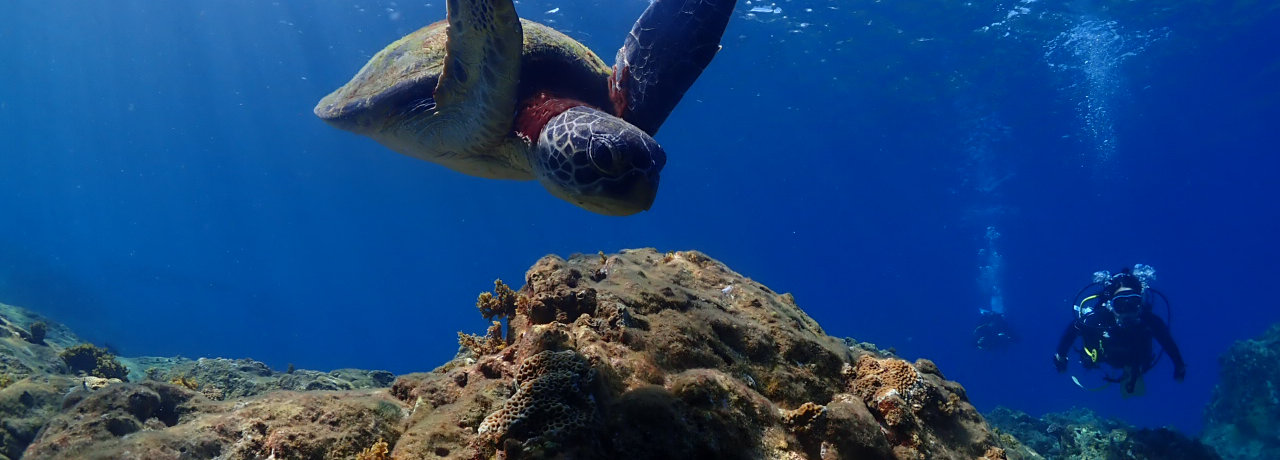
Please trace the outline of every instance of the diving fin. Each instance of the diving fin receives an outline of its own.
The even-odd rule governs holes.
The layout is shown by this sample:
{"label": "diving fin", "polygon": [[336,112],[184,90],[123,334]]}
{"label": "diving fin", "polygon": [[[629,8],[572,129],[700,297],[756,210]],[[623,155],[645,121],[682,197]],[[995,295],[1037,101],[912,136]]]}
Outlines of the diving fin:
{"label": "diving fin", "polygon": [[1123,398],[1136,397],[1145,395],[1145,381],[1142,374],[1138,374],[1132,381],[1123,385],[1122,396]]}

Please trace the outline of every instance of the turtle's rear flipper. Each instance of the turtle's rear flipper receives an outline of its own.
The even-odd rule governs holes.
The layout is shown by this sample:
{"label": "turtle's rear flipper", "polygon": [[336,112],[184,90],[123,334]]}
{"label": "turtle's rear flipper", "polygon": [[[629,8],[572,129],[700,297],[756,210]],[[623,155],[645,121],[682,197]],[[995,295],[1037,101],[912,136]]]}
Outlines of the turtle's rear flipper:
{"label": "turtle's rear flipper", "polygon": [[655,133],[720,48],[720,42],[737,0],[654,0],[636,22],[617,55],[610,81],[610,90],[616,114],[651,135]]}

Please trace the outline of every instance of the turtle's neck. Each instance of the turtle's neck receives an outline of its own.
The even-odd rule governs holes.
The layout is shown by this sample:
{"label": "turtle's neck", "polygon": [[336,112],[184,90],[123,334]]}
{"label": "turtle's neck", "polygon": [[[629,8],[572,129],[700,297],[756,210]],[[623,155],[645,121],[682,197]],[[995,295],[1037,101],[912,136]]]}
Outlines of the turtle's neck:
{"label": "turtle's neck", "polygon": [[515,133],[535,143],[539,135],[550,119],[573,107],[582,106],[591,107],[586,103],[576,99],[560,97],[541,90],[525,100],[519,105],[514,126]]}

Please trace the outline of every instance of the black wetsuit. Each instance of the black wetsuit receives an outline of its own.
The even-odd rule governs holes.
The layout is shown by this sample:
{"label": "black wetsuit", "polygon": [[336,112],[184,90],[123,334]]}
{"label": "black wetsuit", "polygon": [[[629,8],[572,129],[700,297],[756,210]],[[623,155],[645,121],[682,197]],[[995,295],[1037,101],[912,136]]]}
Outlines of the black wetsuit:
{"label": "black wetsuit", "polygon": [[983,312],[979,324],[974,331],[974,346],[980,350],[1003,348],[1020,340],[1002,314],[990,312]]}
{"label": "black wetsuit", "polygon": [[1173,362],[1176,370],[1185,369],[1183,358],[1164,321],[1149,311],[1143,312],[1136,318],[1122,324],[1117,323],[1115,314],[1105,309],[1099,309],[1071,323],[1061,337],[1056,351],[1059,356],[1066,357],[1073,343],[1080,337],[1087,353],[1097,353],[1095,362],[1088,355],[1082,358],[1086,366],[1105,363],[1115,368],[1129,370],[1129,380],[1125,382],[1128,391],[1132,391],[1134,382],[1154,364],[1153,339],[1160,344]]}

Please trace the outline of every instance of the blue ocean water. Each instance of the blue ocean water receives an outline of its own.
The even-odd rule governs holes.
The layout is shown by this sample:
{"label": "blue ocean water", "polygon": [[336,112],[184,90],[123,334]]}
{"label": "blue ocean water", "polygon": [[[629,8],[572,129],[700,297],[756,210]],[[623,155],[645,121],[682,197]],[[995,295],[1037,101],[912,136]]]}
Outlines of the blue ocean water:
{"label": "blue ocean water", "polygon": [[[312,107],[387,43],[444,16],[444,2],[18,1],[0,3],[0,254],[0,301],[32,308],[128,355],[254,357],[278,368],[383,368],[398,373],[428,370],[454,355],[457,331],[481,332],[486,324],[473,308],[474,298],[498,277],[519,286],[525,269],[541,256],[651,246],[664,250],[699,249],[796,300],[831,333],[893,347],[903,356],[932,358],[984,412],[1000,404],[1035,413],[1082,406],[1144,426],[1172,425],[1194,435],[1217,377],[1217,358],[1235,341],[1255,336],[1280,319],[1274,296],[1280,226],[1277,144],[1280,134],[1280,12],[1272,2],[1038,2],[740,1],[719,54],[657,136],[669,156],[653,210],[626,219],[593,215],[552,197],[535,184],[477,179],[392,153],[370,140],[333,129],[311,116]],[[1172,300],[1172,330],[1189,363],[1186,382],[1174,383],[1167,359],[1148,375],[1147,396],[1122,400],[1116,391],[1084,392],[1051,368],[1052,347],[1072,316],[1070,298],[1097,271],[1137,263],[1158,269],[1156,285]],[[642,0],[519,1],[520,14],[568,32],[609,60],[647,2]],[[996,294],[1023,340],[1007,351],[979,351],[970,346],[970,331]]]}

